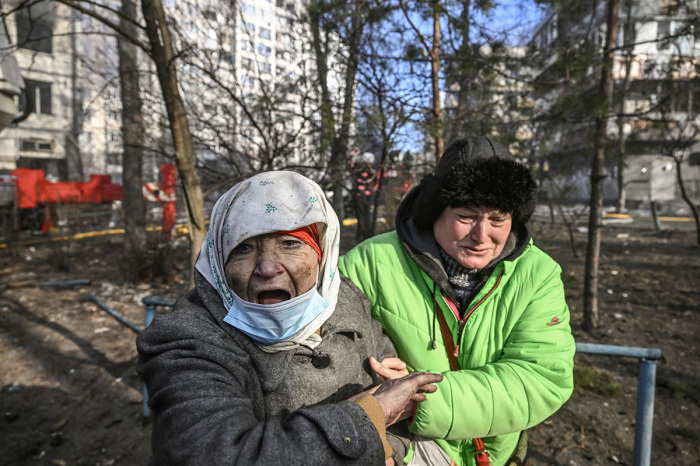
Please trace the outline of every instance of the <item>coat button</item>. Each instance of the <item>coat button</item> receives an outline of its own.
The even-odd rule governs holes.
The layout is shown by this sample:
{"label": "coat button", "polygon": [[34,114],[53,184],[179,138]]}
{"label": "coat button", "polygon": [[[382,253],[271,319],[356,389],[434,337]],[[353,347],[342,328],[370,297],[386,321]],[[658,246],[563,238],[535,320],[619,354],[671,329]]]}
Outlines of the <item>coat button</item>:
{"label": "coat button", "polygon": [[344,437],[343,441],[344,441],[345,444],[350,444],[351,442],[351,438],[349,437]]}

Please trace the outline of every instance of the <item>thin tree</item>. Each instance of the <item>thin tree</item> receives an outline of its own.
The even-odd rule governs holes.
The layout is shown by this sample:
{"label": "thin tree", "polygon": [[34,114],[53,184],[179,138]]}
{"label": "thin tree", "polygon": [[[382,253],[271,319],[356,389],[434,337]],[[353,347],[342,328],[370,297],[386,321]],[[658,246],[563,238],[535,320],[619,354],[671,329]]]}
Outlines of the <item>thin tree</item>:
{"label": "thin tree", "polygon": [[[369,4],[366,0],[335,3],[318,0],[309,3],[308,9],[313,47],[320,88],[321,128],[320,136],[322,152],[330,150],[329,170],[333,196],[332,202],[334,209],[341,220],[344,216],[343,183],[344,175],[348,168],[347,157],[354,117],[356,80],[364,29],[368,21]],[[334,56],[342,65],[341,81],[342,85],[342,101],[336,105],[340,109],[339,122],[333,112],[334,104],[328,84],[329,77],[329,63],[332,48],[339,46],[343,52]],[[340,39],[341,44],[335,44],[334,39]]]}
{"label": "thin tree", "polygon": [[[138,276],[144,260],[147,248],[146,235],[146,206],[142,191],[143,177],[143,158],[145,135],[140,92],[138,64],[138,47],[122,37],[117,37],[122,110],[122,137],[123,145],[122,166],[124,197],[123,202],[126,248],[133,268]],[[120,12],[120,28],[133,36],[137,36],[136,9],[134,0],[122,0]]]}
{"label": "thin tree", "polygon": [[584,292],[583,329],[588,330],[595,329],[598,325],[598,301],[597,297],[598,271],[602,231],[603,183],[605,179],[604,167],[605,169],[606,134],[609,112],[609,103],[612,81],[612,70],[617,33],[618,7],[618,0],[608,0],[607,11],[605,48],[601,64],[601,72],[595,122],[594,149],[590,180],[591,191],[590,198],[588,239],[584,277]]}
{"label": "thin tree", "polygon": [[440,0],[432,0],[429,2],[432,24],[432,36],[429,38],[424,35],[412,19],[409,11],[403,0],[399,0],[399,5],[403,13],[406,20],[415,34],[423,49],[424,54],[429,58],[430,64],[431,99],[431,120],[429,125],[434,139],[435,163],[437,164],[444,151],[444,144],[442,114],[440,95],[440,58],[441,22],[442,5]]}

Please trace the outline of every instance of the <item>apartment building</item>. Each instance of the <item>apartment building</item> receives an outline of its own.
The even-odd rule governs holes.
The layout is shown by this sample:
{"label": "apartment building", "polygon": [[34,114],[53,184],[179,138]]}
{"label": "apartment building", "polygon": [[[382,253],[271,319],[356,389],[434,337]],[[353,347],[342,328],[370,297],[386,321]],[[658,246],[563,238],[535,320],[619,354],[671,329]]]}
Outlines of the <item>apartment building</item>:
{"label": "apartment building", "polygon": [[[26,113],[26,118],[18,124],[5,128],[0,134],[0,170],[7,172],[18,167],[41,168],[51,177],[58,179],[82,179],[82,170],[78,140],[81,129],[81,83],[82,75],[81,62],[77,59],[81,24],[78,14],[66,6],[51,2],[38,2],[18,10],[7,18],[8,36],[15,46],[14,52],[25,87],[19,103],[19,110]],[[14,2],[6,5],[6,9],[14,6]]]}
{"label": "apartment building", "polygon": [[225,177],[236,178],[253,171],[297,165],[313,145],[314,96],[313,79],[308,79],[312,64],[307,26],[299,19],[304,7],[300,0],[266,0],[255,2],[248,0],[232,3],[211,0],[195,3],[167,0],[164,5],[173,22],[173,35],[177,49],[181,51],[182,65],[179,70],[185,102],[189,110],[190,123],[199,155],[203,183],[225,182]]}
{"label": "apartment building", "polygon": [[[700,105],[700,88],[696,71],[700,58],[700,46],[689,22],[692,8],[698,9],[697,0],[681,5],[675,0],[620,2],[616,48],[612,73],[613,82],[608,125],[609,154],[604,194],[607,201],[611,202],[621,197],[630,201],[652,201],[665,203],[670,211],[681,205],[673,155],[681,161],[681,173],[687,190],[696,203],[700,200]],[[547,88],[546,82],[566,81],[570,76],[563,74],[577,65],[574,61],[577,48],[590,45],[594,60],[585,65],[589,87],[577,91],[592,98],[597,90],[600,74],[600,58],[605,40],[607,2],[579,2],[577,12],[551,11],[533,35],[531,46],[540,58],[535,83],[540,84],[535,103],[541,121],[547,121],[546,115],[566,98],[570,84]],[[572,118],[538,140],[541,152],[549,152],[548,163],[578,169],[578,175],[572,174],[582,195],[587,195],[587,177],[583,175],[590,161],[592,124],[591,119],[576,121],[576,107],[566,109]],[[567,66],[562,66],[562,55],[567,47],[573,57]],[[616,151],[625,155],[614,163]]]}

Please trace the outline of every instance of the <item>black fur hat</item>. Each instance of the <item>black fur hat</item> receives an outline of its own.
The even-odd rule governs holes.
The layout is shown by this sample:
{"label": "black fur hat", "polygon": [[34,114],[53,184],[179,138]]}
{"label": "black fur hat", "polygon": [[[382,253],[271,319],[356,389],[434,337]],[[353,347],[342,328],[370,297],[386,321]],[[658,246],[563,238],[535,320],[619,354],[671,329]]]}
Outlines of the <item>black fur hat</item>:
{"label": "black fur hat", "polygon": [[519,227],[527,223],[535,209],[536,184],[530,170],[524,165],[518,162],[506,147],[485,137],[457,140],[446,149],[436,168],[435,172],[424,177],[419,186],[420,191],[415,202],[412,216],[417,226],[421,229],[431,231],[434,224],[446,207],[476,207],[483,206],[498,209],[511,214],[515,225]]}

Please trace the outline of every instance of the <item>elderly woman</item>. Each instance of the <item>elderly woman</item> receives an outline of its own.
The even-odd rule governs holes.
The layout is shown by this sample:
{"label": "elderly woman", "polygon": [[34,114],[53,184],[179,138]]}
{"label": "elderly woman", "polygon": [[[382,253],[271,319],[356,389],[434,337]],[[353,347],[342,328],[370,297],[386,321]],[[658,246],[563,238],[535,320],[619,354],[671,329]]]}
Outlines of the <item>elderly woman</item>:
{"label": "elderly woman", "polygon": [[[341,259],[340,272],[350,277],[372,302],[372,314],[381,322],[409,370],[429,370],[445,374],[439,391],[418,406],[410,428],[416,435],[412,464],[459,465],[490,464],[494,466],[526,464],[527,438],[520,433],[552,415],[570,396],[573,386],[573,357],[575,349],[559,266],[532,242],[527,223],[535,208],[536,185],[529,170],[517,162],[505,146],[481,137],[457,141],[446,150],[436,169],[403,199],[396,216],[396,230],[363,242]],[[392,369],[401,369],[401,363],[392,360],[372,365],[384,377],[391,377]]]}
{"label": "elderly woman", "polygon": [[[196,264],[195,289],[179,300],[173,313],[159,317],[138,337],[139,372],[146,384],[154,417],[152,444],[154,464],[170,465],[265,464],[381,464],[393,462],[385,427],[409,416],[417,402],[425,399],[424,392],[434,392],[440,375],[424,374],[383,382],[372,396],[366,391],[377,382],[367,360],[396,354],[378,322],[372,320],[368,302],[361,292],[338,272],[339,227],[337,218],[317,184],[293,172],[270,172],[256,175],[233,187],[219,199],[212,212],[209,231]],[[406,450],[397,439],[390,437],[399,457]]]}

